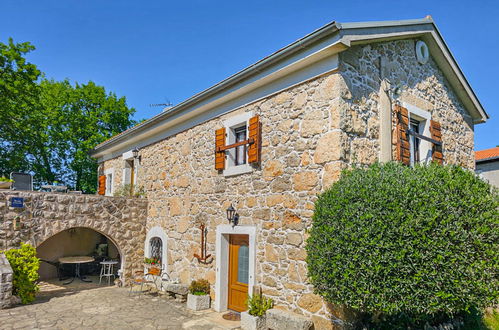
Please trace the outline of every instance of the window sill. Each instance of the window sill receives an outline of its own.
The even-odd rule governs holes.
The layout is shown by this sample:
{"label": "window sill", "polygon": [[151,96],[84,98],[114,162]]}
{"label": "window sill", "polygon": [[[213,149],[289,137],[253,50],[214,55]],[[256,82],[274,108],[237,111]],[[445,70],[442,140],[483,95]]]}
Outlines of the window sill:
{"label": "window sill", "polygon": [[250,173],[254,170],[253,169],[249,164],[245,164],[241,165],[235,166],[230,166],[226,169],[223,172],[224,177],[229,177],[244,174]]}

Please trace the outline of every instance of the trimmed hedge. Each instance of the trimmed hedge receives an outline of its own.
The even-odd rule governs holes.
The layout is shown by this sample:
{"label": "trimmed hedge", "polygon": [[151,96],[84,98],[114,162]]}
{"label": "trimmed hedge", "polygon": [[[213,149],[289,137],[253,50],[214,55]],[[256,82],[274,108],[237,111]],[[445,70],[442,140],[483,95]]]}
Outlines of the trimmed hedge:
{"label": "trimmed hedge", "polygon": [[317,293],[332,303],[346,305],[357,310],[375,315],[405,315],[414,318],[442,315],[452,315],[475,308],[482,308],[498,303],[499,289],[498,284],[499,200],[497,190],[477,177],[473,172],[454,166],[440,166],[435,164],[411,168],[397,163],[373,164],[368,169],[356,168],[344,171],[339,181],[321,195],[316,202],[313,222],[306,248],[309,277]]}

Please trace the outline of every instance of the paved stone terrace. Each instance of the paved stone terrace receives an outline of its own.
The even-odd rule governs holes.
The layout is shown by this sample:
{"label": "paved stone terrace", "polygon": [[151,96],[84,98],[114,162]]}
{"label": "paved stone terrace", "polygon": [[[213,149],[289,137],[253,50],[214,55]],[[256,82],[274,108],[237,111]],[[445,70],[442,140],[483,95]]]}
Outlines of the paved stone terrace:
{"label": "paved stone terrace", "polygon": [[168,299],[147,294],[128,296],[128,288],[98,286],[96,280],[91,284],[79,284],[77,279],[74,286],[62,287],[55,281],[42,284],[42,290],[33,304],[0,310],[0,329],[167,329],[214,330],[233,329],[238,326],[238,322],[230,322],[222,320],[219,314],[211,311],[205,312],[192,312],[186,309],[185,305]]}

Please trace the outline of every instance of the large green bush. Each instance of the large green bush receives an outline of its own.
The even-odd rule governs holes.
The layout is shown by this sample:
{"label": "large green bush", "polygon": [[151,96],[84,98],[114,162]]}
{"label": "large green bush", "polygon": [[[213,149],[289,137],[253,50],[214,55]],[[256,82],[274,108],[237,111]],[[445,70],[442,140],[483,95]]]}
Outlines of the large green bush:
{"label": "large green bush", "polygon": [[474,308],[478,309],[498,303],[499,240],[498,225],[498,214],[499,200],[497,191],[470,171],[454,166],[442,166],[436,165],[409,167],[396,163],[375,164],[366,169],[358,168],[344,171],[339,181],[321,195],[316,202],[313,223],[307,245],[309,278],[318,293],[331,303],[346,305],[359,311],[370,313],[376,318],[384,317],[409,318],[409,323],[441,315],[451,316]]}
{"label": "large green bush", "polygon": [[36,292],[39,290],[38,286],[36,282],[38,279],[39,260],[36,256],[36,249],[28,244],[22,244],[19,249],[13,249],[5,251],[6,257],[10,264],[13,271],[13,294],[19,297],[24,305],[34,301]]}

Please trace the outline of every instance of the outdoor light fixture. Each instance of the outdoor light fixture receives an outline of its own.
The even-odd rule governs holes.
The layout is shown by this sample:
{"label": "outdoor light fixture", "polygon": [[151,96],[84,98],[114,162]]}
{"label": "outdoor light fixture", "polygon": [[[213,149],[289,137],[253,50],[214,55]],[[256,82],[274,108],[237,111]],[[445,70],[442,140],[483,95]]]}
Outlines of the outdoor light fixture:
{"label": "outdoor light fixture", "polygon": [[141,156],[139,154],[139,149],[137,148],[135,148],[132,150],[133,156],[134,159],[138,159],[140,163],[141,159]]}
{"label": "outdoor light fixture", "polygon": [[232,205],[232,203],[226,211],[227,215],[228,222],[232,224],[233,228],[237,224],[239,216],[236,212],[236,211]]}

